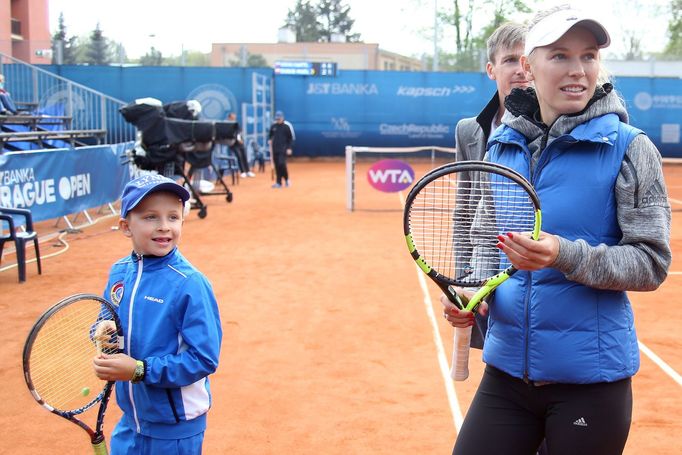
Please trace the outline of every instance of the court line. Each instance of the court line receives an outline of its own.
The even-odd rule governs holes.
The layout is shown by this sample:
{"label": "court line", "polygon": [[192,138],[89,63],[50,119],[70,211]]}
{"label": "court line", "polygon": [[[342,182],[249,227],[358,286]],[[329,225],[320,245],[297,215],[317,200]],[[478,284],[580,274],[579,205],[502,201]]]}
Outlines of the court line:
{"label": "court line", "polygon": [[434,343],[436,347],[439,365],[444,382],[456,431],[459,432],[463,422],[463,415],[459,405],[457,395],[450,374],[450,367],[445,352],[443,343],[434,312],[426,281],[421,270],[414,264],[424,297],[424,305],[432,327]]}
{"label": "court line", "polygon": [[638,341],[639,347],[642,352],[648,357],[667,374],[675,381],[682,387],[682,376],[678,373],[671,367],[659,357],[650,349],[640,341]]}
{"label": "court line", "polygon": [[[455,428],[458,434],[464,420],[450,373],[450,367],[447,358],[436,318],[433,309],[433,305],[425,278],[423,273],[415,263],[415,268],[417,276],[423,295],[423,302],[430,323],[432,328],[433,339],[436,349],[439,366],[442,375]],[[404,208],[405,200],[403,194],[399,192],[401,204]]]}
{"label": "court line", "polygon": [[677,204],[682,204],[682,200],[672,198],[668,197],[668,200]]}

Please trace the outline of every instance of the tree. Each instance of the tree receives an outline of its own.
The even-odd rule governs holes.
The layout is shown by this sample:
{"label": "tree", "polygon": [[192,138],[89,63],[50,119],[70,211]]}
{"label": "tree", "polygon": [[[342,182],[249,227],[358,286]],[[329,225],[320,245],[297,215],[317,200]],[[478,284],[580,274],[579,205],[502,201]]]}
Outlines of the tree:
{"label": "tree", "polygon": [[248,52],[244,46],[243,46],[241,50],[235,53],[236,59],[234,60],[230,60],[229,65],[232,67],[268,67],[268,64],[265,58],[260,54],[252,54]]}
{"label": "tree", "polygon": [[294,8],[288,11],[284,25],[296,31],[296,42],[331,42],[333,34],[343,35],[346,42],[360,42],[360,33],[352,33],[352,28],[354,21],[350,16],[350,6],[343,5],[342,0],[320,0],[316,6],[308,0],[298,0]]}
{"label": "tree", "polygon": [[87,46],[86,57],[86,63],[97,65],[108,65],[111,61],[111,54],[108,41],[101,31],[99,23],[98,23],[95,29],[91,33],[89,42]]}
{"label": "tree", "polygon": [[189,50],[183,50],[183,54],[179,55],[172,55],[168,57],[163,57],[160,65],[179,66],[210,66],[210,55],[199,51]]}
{"label": "tree", "polygon": [[669,39],[664,50],[664,57],[674,57],[678,58],[682,57],[682,0],[672,0],[670,5],[671,11],[670,20],[668,26],[668,31]]}
{"label": "tree", "polygon": [[311,4],[309,0],[298,0],[293,10],[288,10],[285,26],[291,28],[296,33],[296,42],[317,42],[321,39],[320,26],[317,17],[317,12],[316,7]]}
{"label": "tree", "polygon": [[[61,12],[58,21],[58,28],[52,38],[52,49],[53,53],[52,64],[76,64],[76,57],[77,37],[74,36],[70,37],[67,36],[67,29],[63,12]],[[61,52],[61,61],[57,60]]]}
{"label": "tree", "polygon": [[318,14],[318,20],[320,24],[320,29],[322,41],[331,42],[333,34],[340,34],[345,36],[346,42],[360,42],[360,33],[350,33],[355,20],[350,18],[350,6],[343,5],[341,0],[321,0],[317,8]]}
{"label": "tree", "polygon": [[164,60],[161,51],[157,50],[153,45],[148,52],[140,58],[139,63],[144,66],[161,66]]}
{"label": "tree", "polygon": [[[486,45],[487,39],[494,30],[502,24],[509,21],[512,14],[523,13],[530,13],[530,9],[523,0],[485,0],[482,4],[473,0],[462,1],[458,0],[453,0],[451,9],[437,12],[438,21],[447,28],[454,29],[454,53],[443,52],[439,53],[439,63],[444,69],[462,71],[481,71],[481,64],[485,61]],[[474,22],[480,22],[490,18],[482,27],[474,27]],[[478,34],[474,34],[474,30],[479,30]]]}

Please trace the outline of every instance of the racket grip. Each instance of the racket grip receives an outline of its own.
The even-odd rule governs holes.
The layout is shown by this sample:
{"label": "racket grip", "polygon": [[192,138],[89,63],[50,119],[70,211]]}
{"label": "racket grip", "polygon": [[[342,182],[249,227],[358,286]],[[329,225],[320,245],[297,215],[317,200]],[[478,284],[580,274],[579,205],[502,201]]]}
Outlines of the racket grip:
{"label": "racket grip", "polygon": [[107,447],[106,442],[103,438],[99,443],[93,443],[92,445],[94,452],[95,455],[108,455],[108,451]]}
{"label": "racket grip", "polygon": [[455,331],[452,362],[450,374],[452,379],[456,381],[462,381],[467,379],[469,375],[469,371],[468,366],[469,360],[470,344],[473,325],[465,328],[456,328]]}

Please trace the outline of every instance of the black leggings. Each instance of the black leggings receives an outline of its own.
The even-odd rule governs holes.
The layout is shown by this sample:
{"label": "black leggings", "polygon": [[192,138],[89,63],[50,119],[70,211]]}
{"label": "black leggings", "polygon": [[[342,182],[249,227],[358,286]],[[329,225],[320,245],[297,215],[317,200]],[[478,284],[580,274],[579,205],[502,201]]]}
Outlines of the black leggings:
{"label": "black leggings", "polygon": [[534,455],[545,437],[549,455],[614,455],[622,453],[629,433],[632,411],[632,391],[630,378],[611,383],[579,384],[551,384],[539,386],[528,384],[488,365],[459,434],[452,455],[487,455],[492,454],[517,455]]}
{"label": "black leggings", "polygon": [[247,159],[244,145],[238,142],[236,142],[232,149],[236,156],[238,162],[238,166],[241,173],[245,173],[250,171]]}
{"label": "black leggings", "polygon": [[[275,165],[276,181],[277,183],[282,184],[288,182],[289,178],[287,166],[286,161],[286,151],[282,152],[275,152],[273,155],[274,167]],[[283,179],[286,182],[282,182]]]}

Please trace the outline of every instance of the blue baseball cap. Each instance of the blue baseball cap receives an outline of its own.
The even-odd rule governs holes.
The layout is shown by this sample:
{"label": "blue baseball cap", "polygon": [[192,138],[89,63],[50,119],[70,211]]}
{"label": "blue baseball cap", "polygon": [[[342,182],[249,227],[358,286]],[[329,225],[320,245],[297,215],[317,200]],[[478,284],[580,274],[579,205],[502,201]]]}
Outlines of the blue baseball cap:
{"label": "blue baseball cap", "polygon": [[284,116],[282,111],[276,111],[274,118],[277,119],[284,118]]}
{"label": "blue baseball cap", "polygon": [[158,174],[147,174],[136,178],[127,183],[123,191],[121,198],[121,218],[126,218],[129,212],[133,209],[149,194],[153,192],[166,191],[176,194],[184,203],[190,198],[189,191],[171,179]]}

